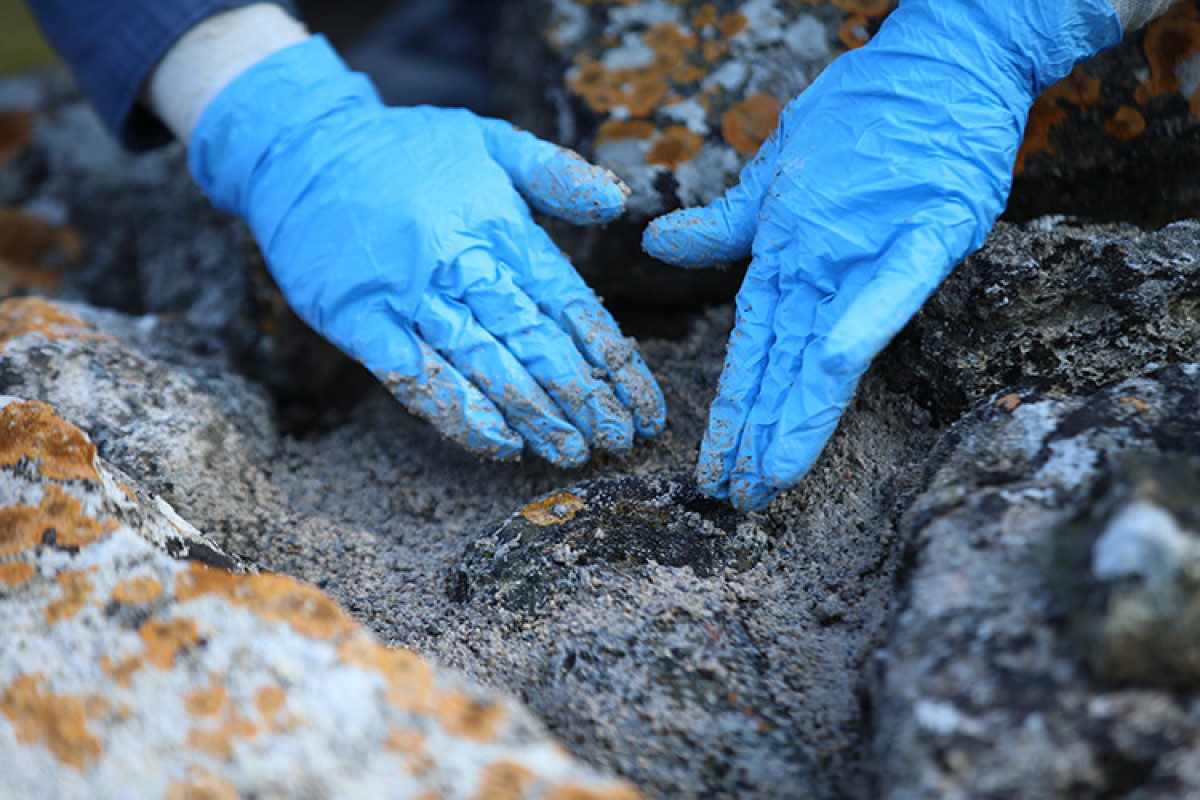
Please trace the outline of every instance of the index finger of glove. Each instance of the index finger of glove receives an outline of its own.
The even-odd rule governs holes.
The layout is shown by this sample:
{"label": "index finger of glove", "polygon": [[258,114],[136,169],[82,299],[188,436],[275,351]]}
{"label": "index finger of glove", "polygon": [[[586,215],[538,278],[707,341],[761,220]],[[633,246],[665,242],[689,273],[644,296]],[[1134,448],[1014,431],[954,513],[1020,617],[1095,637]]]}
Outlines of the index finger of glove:
{"label": "index finger of glove", "polygon": [[599,224],[611,221],[622,215],[629,188],[611,171],[588,162],[573,151],[545,141],[502,120],[480,118],[479,122],[489,154],[506,171],[513,183],[530,204],[540,211],[578,225]]}
{"label": "index finger of glove", "polygon": [[576,346],[589,363],[605,372],[618,399],[631,412],[637,434],[653,437],[663,429],[666,419],[665,400],[655,379],[631,341],[622,335],[615,321],[542,228],[530,220],[523,237],[526,247],[512,253],[514,263],[522,264],[522,269],[513,268],[518,283],[550,318],[571,334]]}
{"label": "index finger of glove", "polygon": [[461,301],[439,295],[427,295],[415,321],[422,337],[434,344],[444,353],[447,360],[499,408],[507,423],[520,434],[536,453],[554,465],[568,467],[581,465],[587,458],[587,445],[579,431],[562,416],[558,408],[533,377],[508,349],[479,324],[468,307]]}
{"label": "index finger of glove", "polygon": [[368,365],[380,381],[409,412],[428,422],[444,436],[479,456],[497,460],[504,460],[519,457],[523,447],[522,439],[505,421],[496,406],[460,373],[410,330],[395,328],[387,336],[392,340],[385,349],[389,356]]}
{"label": "index finger of glove", "polygon": [[604,382],[592,376],[592,366],[579,351],[568,333],[542,312],[514,281],[512,273],[481,248],[463,253],[454,268],[461,272],[460,282],[464,285],[462,298],[478,321],[517,358],[591,444],[612,452],[627,451],[633,444],[634,426],[630,414]]}
{"label": "index finger of glove", "polygon": [[696,475],[698,485],[702,491],[716,497],[729,497],[730,482],[742,443],[742,439],[749,414],[758,395],[773,341],[772,326],[776,310],[778,286],[776,272],[766,262],[764,257],[756,257],[752,262],[737,297],[735,325],[728,342],[724,364],[702,444]]}

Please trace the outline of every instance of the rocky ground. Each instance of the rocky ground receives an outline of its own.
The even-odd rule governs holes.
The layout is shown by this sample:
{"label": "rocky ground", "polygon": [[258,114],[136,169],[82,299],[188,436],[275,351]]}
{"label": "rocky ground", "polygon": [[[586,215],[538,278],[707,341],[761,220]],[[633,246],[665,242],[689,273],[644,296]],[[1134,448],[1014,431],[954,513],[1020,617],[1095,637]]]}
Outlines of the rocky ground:
{"label": "rocky ground", "polygon": [[[730,272],[697,290],[671,269],[624,261],[617,273],[641,287],[673,283],[672,312],[648,320],[637,302],[615,303],[666,393],[671,424],[661,437],[566,473],[534,462],[483,464],[449,446],[285,313],[242,227],[208,208],[188,180],[177,149],[135,156],[118,152],[60,72],[0,83],[0,131],[0,281],[14,298],[0,304],[0,394],[11,396],[0,450],[0,609],[0,755],[0,785],[20,797],[54,785],[64,797],[119,784],[130,760],[154,754],[146,796],[184,790],[339,797],[385,785],[395,796],[631,797],[628,781],[650,797],[1185,797],[1200,792],[1197,635],[1200,330],[1200,222],[1137,227],[1054,216],[1001,224],[879,359],[812,474],[760,514],[745,515],[696,494],[689,478],[730,326]],[[785,31],[822,26],[829,57],[855,28],[837,3],[804,22],[792,4],[741,4],[760,49],[772,9],[790,15]],[[594,242],[566,242],[596,272]],[[691,18],[703,37],[721,19]],[[718,123],[704,147],[722,149]],[[603,3],[585,18],[605,25]]]}

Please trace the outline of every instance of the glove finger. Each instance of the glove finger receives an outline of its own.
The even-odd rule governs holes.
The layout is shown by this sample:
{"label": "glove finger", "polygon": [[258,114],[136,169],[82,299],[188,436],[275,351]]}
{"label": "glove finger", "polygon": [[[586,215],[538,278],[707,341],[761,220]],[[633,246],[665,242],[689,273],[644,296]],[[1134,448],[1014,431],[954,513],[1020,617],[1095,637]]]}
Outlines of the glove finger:
{"label": "glove finger", "polygon": [[513,268],[514,279],[551,319],[571,335],[577,348],[592,366],[604,370],[618,399],[632,413],[635,431],[642,436],[653,436],[662,431],[666,421],[665,400],[656,381],[632,342],[622,335],[616,323],[575,269],[542,228],[529,220],[519,239],[523,247],[515,246],[516,237],[507,243],[511,250],[503,255]]}
{"label": "glove finger", "polygon": [[702,444],[696,475],[698,485],[705,493],[722,498],[729,497],[731,476],[738,456],[747,419],[758,394],[774,337],[772,327],[776,309],[778,288],[776,271],[767,265],[765,258],[756,257],[751,263],[736,300],[736,322],[727,346],[725,361]]}
{"label": "glove finger", "polygon": [[474,319],[470,311],[463,303],[436,295],[427,296],[417,315],[416,324],[422,338],[437,345],[448,361],[498,407],[509,425],[516,430],[538,455],[557,466],[577,466],[586,461],[588,453],[584,439],[577,429],[561,416],[555,404],[518,360]]}
{"label": "glove finger", "polygon": [[721,197],[706,206],[679,210],[652,220],[643,233],[642,246],[649,255],[670,264],[689,268],[708,267],[738,260],[749,255],[758,225],[758,216],[775,170],[775,165],[779,150],[779,137],[774,133],[741,172],[738,183]]}
{"label": "glove finger", "polygon": [[623,213],[629,189],[613,172],[586,161],[575,152],[543,140],[502,120],[481,118],[479,122],[490,156],[499,163],[528,202],[538,210],[577,225],[601,224],[614,220]]}
{"label": "glove finger", "polygon": [[519,457],[523,446],[522,438],[509,427],[494,404],[412,331],[402,329],[391,332],[387,349],[394,358],[368,365],[381,382],[405,408],[416,416],[429,422],[443,435],[475,454],[491,459],[502,460]]}
{"label": "glove finger", "polygon": [[464,252],[455,266],[464,276],[460,281],[465,284],[462,298],[480,324],[516,357],[590,443],[610,452],[626,452],[633,444],[634,426],[630,414],[605,383],[592,376],[592,366],[577,349],[569,334],[543,313],[526,293],[515,284],[512,272],[495,261],[492,256],[481,249]]}
{"label": "glove finger", "polygon": [[880,261],[880,265],[831,327],[823,349],[822,369],[830,373],[857,377],[920,308],[970,246],[966,241],[959,247],[947,241],[943,230],[923,226],[897,240]]}

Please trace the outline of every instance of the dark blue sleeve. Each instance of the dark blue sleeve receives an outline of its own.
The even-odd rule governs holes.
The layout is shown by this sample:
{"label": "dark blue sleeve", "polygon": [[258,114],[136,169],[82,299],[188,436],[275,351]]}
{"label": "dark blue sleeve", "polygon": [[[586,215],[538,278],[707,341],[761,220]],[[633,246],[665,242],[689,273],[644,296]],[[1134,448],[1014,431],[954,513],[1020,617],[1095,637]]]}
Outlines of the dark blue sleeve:
{"label": "dark blue sleeve", "polygon": [[[263,0],[29,0],[29,5],[47,39],[72,70],[81,89],[94,105],[105,123],[126,148],[142,150],[170,141],[170,133],[150,111],[138,103],[138,96],[152,69],[180,36],[197,23],[218,12],[251,4]],[[295,15],[296,11],[290,0],[272,0]]]}

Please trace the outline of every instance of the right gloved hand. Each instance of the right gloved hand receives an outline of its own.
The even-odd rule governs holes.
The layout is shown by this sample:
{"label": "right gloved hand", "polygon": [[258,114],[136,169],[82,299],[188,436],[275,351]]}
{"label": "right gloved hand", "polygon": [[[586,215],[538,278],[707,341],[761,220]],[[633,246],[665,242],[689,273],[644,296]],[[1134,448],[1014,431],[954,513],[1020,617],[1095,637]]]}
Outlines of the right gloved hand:
{"label": "right gloved hand", "polygon": [[613,175],[502,121],[483,119],[463,110],[384,107],[365,77],[349,72],[322,37],[317,36],[267,57],[241,74],[208,104],[191,134],[188,163],[196,180],[215,204],[247,220],[286,299],[305,321],[373,371],[406,407],[473,452],[496,459],[517,456],[524,444],[555,465],[575,466],[587,459],[589,445],[608,451],[628,450],[636,434],[653,436],[666,424],[663,396],[642,359],[548,235],[534,222],[522,195],[538,209],[579,224],[604,223],[621,214],[627,190]]}
{"label": "right gloved hand", "polygon": [[710,206],[677,211],[651,222],[643,241],[649,254],[681,266],[705,266],[754,254],[737,302],[737,319],[696,469],[701,490],[747,509],[762,509],[779,490],[794,485],[808,471],[835,428],[871,360],[902,327],[959,261],[982,244],[1006,201],[1028,111],[1038,93],[1067,74],[1075,63],[1120,40],[1120,22],[1105,0],[905,0],[867,46],[840,56],[782,113],[778,129],[742,172],[739,184]]}

